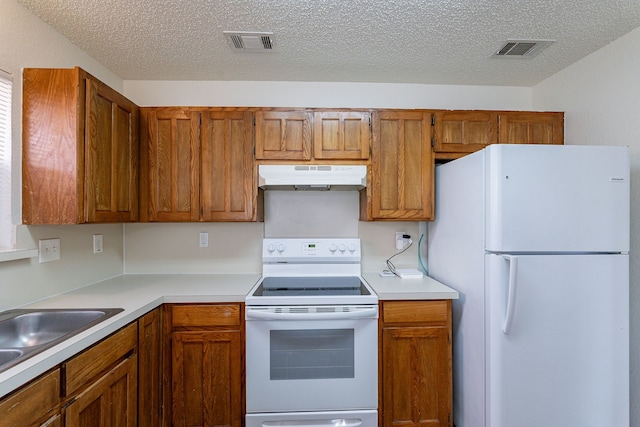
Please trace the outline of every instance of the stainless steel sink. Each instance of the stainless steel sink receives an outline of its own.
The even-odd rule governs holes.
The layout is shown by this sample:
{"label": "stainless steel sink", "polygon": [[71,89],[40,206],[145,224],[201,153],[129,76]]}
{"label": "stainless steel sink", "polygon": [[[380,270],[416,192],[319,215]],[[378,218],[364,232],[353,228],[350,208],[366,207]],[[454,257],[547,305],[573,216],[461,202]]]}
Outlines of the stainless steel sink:
{"label": "stainless steel sink", "polygon": [[25,360],[30,357],[67,339],[97,324],[122,311],[120,308],[110,308],[108,309],[35,309],[13,310],[0,313],[0,372]]}
{"label": "stainless steel sink", "polygon": [[24,353],[20,350],[16,349],[0,349],[0,367],[3,365],[7,364],[20,357]]}

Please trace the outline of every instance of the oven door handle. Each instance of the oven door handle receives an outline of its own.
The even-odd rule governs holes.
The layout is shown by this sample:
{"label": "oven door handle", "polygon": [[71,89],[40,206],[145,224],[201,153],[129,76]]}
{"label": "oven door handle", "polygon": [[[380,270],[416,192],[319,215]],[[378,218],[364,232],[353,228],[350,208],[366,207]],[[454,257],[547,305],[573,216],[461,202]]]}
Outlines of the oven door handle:
{"label": "oven door handle", "polygon": [[267,312],[259,310],[254,310],[248,309],[246,312],[246,319],[270,320],[341,320],[365,318],[377,318],[378,311],[377,307],[369,308],[355,311],[324,313],[281,313]]}

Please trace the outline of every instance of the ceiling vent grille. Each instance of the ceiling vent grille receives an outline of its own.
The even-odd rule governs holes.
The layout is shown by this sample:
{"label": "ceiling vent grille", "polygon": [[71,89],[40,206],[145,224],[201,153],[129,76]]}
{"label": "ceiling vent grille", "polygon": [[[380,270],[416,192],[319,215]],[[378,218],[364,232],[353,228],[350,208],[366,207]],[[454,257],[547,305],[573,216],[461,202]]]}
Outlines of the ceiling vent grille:
{"label": "ceiling vent grille", "polygon": [[225,31],[223,32],[234,51],[257,52],[268,52],[273,51],[275,43],[273,33],[271,32],[247,32]]}
{"label": "ceiling vent grille", "polygon": [[498,49],[494,55],[494,57],[505,58],[530,58],[538,54],[542,50],[550,45],[555,41],[552,40],[508,40]]}

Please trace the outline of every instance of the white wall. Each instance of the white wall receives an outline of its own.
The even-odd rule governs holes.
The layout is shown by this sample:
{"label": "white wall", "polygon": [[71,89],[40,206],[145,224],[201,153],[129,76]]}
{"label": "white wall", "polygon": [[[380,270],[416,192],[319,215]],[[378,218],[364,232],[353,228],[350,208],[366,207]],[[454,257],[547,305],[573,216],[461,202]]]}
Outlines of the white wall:
{"label": "white wall", "polygon": [[124,81],[124,94],[140,106],[243,106],[339,108],[389,108],[480,109],[531,110],[531,88],[484,86],[458,86],[407,84],[302,82],[270,82],[176,81]]}
{"label": "white wall", "polygon": [[630,303],[631,371],[630,375],[631,393],[631,426],[640,426],[640,259],[638,255],[640,249],[640,35],[639,28],[553,76],[533,88],[533,108],[565,111],[565,143],[570,144],[609,145],[626,145],[630,147],[631,157],[631,202]]}
{"label": "white wall", "polygon": [[[19,227],[17,235],[17,246],[34,248],[39,238],[61,238],[61,260],[40,265],[36,259],[19,260],[0,263],[0,310],[15,307],[54,294],[122,273],[122,225],[99,226]],[[122,90],[122,80],[101,65],[23,7],[14,0],[0,0],[0,67],[13,75],[13,124],[12,147],[14,178],[11,189],[3,187],[0,191],[12,191],[14,223],[20,221],[20,180],[22,85],[22,67],[57,67],[66,68],[78,65],[116,89]],[[105,253],[98,255],[92,255],[92,236],[95,232],[105,235]]]}

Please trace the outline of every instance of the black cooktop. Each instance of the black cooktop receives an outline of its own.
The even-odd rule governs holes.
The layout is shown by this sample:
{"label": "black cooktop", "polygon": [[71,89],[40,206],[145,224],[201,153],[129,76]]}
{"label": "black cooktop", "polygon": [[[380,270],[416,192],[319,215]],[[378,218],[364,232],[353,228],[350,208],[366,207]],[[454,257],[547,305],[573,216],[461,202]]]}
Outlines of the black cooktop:
{"label": "black cooktop", "polygon": [[324,276],[302,277],[275,277],[272,276],[264,278],[261,284],[252,295],[257,296],[317,296],[340,295],[370,295],[369,291],[363,284],[359,277],[355,276]]}

